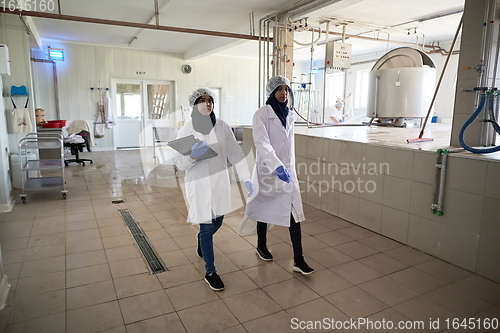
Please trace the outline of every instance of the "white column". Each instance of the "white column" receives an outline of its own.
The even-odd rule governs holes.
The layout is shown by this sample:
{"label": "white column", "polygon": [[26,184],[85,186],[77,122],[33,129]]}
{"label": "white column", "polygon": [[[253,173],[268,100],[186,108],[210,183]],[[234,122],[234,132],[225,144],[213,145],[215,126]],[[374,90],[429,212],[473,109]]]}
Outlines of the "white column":
{"label": "white column", "polygon": [[[496,15],[493,23],[487,23],[487,19],[485,16],[489,4],[497,2],[494,0],[465,0],[465,4],[463,16],[463,24],[461,38],[454,112],[453,117],[451,139],[450,145],[458,147],[460,144],[458,138],[461,129],[466,121],[476,109],[478,101],[477,92],[466,92],[480,85],[485,85],[490,88],[497,83],[492,83],[494,60],[494,55],[496,51],[496,38],[498,31],[499,20]],[[481,139],[481,128],[490,126],[475,120],[467,129],[464,138],[466,142],[469,146],[478,146],[482,144]],[[488,45],[483,45],[482,40],[487,25],[484,24],[488,24],[493,27],[493,43],[489,42],[491,46],[488,53]],[[477,69],[490,58],[489,68],[485,68],[483,81],[481,79],[481,70]]]}

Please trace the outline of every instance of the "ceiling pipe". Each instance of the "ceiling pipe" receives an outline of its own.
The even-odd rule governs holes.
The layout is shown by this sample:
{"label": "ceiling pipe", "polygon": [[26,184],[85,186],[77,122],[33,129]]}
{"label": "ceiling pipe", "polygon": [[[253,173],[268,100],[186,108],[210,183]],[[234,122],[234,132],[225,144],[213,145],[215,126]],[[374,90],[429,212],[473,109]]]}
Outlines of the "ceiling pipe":
{"label": "ceiling pipe", "polygon": [[294,9],[298,6],[301,6],[312,3],[316,0],[302,0],[286,7],[276,11],[261,18],[260,21],[265,21],[270,20],[276,18],[276,17]]}
{"label": "ceiling pipe", "polygon": [[154,0],[154,15],[157,28],[158,27],[160,26],[159,15],[159,11],[158,0]]}
{"label": "ceiling pipe", "polygon": [[307,3],[298,5],[294,8],[286,12],[287,16],[287,19],[290,19],[294,18],[298,16],[303,16],[307,13],[324,8],[325,7],[337,2],[340,2],[340,0],[318,0],[314,1],[311,1]]}
{"label": "ceiling pipe", "polygon": [[55,14],[43,12],[28,11],[10,10],[4,7],[0,7],[0,13],[12,14],[16,15],[25,16],[37,17],[51,19],[88,23],[108,25],[127,27],[143,29],[147,29],[165,31],[196,34],[212,36],[258,41],[260,36],[254,36],[242,34],[205,30],[175,27],[131,22],[92,18],[68,15]]}
{"label": "ceiling pipe", "polygon": [[[420,23],[426,21],[437,19],[452,15],[459,14],[463,13],[464,10],[462,9],[463,10],[458,10],[442,14],[416,20],[416,21]],[[415,21],[411,21],[414,22],[416,22]]]}
{"label": "ceiling pipe", "polygon": [[[163,2],[161,8],[160,8],[158,4],[158,0],[154,0],[154,13],[150,19],[148,20],[148,24],[152,24],[153,20],[155,20],[157,28],[159,25],[160,20],[160,16],[159,11],[165,7],[168,3],[171,0],[165,0],[167,1]],[[129,48],[133,42],[138,39],[139,35],[144,31],[144,29],[140,31],[131,39],[131,40],[128,44]]]}
{"label": "ceiling pipe", "polygon": [[[406,42],[393,40],[381,39],[372,37],[368,37],[356,35],[341,33],[330,31],[329,30],[329,34],[332,35],[343,37],[344,39],[349,38],[361,39],[365,40],[376,41],[391,43],[395,44],[408,45],[414,46],[416,44],[412,42]],[[313,32],[320,31],[318,30],[320,29],[312,28],[307,30],[311,31],[315,31]],[[427,48],[431,48],[434,46],[432,45],[422,45]],[[321,33],[327,33],[325,30],[321,30]]]}

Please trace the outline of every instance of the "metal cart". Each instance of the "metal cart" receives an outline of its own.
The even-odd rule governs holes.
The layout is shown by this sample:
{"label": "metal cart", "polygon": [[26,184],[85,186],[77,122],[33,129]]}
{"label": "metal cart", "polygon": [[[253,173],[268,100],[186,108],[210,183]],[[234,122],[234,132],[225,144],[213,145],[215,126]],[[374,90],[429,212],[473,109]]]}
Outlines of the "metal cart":
{"label": "metal cart", "polygon": [[[62,135],[53,133],[49,134],[34,133],[30,133],[20,141],[18,146],[20,159],[21,177],[21,192],[20,196],[23,202],[26,202],[26,192],[46,189],[61,188],[62,199],[66,199],[67,194],[65,177],[64,150],[63,139]],[[53,149],[59,151],[59,158],[55,159],[26,160],[21,157],[26,155],[27,150],[38,150],[40,149]],[[39,171],[39,177],[30,177],[30,171]],[[44,172],[51,174],[47,176],[42,175]]]}

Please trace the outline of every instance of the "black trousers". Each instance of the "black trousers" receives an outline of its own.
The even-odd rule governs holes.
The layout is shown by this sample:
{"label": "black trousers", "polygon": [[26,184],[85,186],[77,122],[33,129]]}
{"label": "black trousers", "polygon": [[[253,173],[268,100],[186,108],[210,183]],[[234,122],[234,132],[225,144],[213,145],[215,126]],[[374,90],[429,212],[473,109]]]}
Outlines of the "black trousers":
{"label": "black trousers", "polygon": [[[290,216],[290,225],[289,229],[290,237],[292,243],[294,258],[295,261],[303,259],[303,254],[301,238],[301,222],[296,222],[292,214]],[[257,242],[258,246],[266,246],[267,242],[267,223],[263,222],[257,222]]]}

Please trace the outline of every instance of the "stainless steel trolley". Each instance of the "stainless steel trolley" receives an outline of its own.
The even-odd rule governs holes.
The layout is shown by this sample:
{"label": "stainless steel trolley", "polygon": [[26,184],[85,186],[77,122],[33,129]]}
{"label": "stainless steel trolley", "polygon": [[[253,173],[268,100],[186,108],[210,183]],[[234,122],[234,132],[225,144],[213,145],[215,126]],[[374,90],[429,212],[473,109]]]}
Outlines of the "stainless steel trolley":
{"label": "stainless steel trolley", "polygon": [[[61,188],[62,199],[66,199],[67,194],[65,176],[64,149],[63,138],[61,134],[52,133],[48,134],[34,133],[30,133],[20,141],[18,146],[20,159],[21,177],[21,192],[20,196],[23,202],[26,202],[26,192],[46,189]],[[49,159],[27,160],[22,156],[26,156],[27,150],[38,150],[41,149],[50,149],[59,150],[60,154],[56,154],[60,157],[56,159]],[[38,171],[38,177],[30,177],[30,171]],[[51,173],[47,176],[42,175],[44,172]]]}

